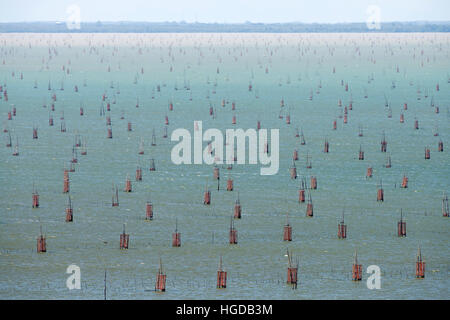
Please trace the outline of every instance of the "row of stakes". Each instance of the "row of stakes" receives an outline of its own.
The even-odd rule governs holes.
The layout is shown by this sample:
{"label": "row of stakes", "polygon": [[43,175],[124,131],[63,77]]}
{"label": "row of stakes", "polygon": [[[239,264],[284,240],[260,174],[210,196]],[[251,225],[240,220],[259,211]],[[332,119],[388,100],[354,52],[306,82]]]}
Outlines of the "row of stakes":
{"label": "row of stakes", "polygon": [[[288,249],[287,254],[288,258],[287,283],[297,289],[298,275],[298,258],[295,264]],[[416,278],[425,278],[425,263],[422,258],[420,247],[419,246],[416,263]],[[352,267],[352,281],[358,281],[362,280],[362,265],[358,263],[356,251]],[[158,272],[155,290],[161,292],[165,292],[166,275],[163,271],[161,262]],[[222,256],[220,262],[219,269],[217,273],[217,288],[226,288],[227,272],[222,269]],[[338,230],[337,235],[339,239],[347,239],[347,226],[344,220],[344,214],[343,212],[342,219],[338,224]],[[46,238],[43,234],[41,226],[41,231],[37,241],[37,253],[43,253],[47,251]],[[397,235],[400,237],[406,237],[406,223],[401,210],[400,219],[397,224]],[[130,235],[126,233],[124,224],[122,235],[120,233],[120,249],[125,250],[129,248],[130,239]],[[231,218],[229,233],[229,244],[238,244],[237,231]],[[287,222],[283,229],[283,241],[292,241],[292,229],[287,215]],[[181,234],[178,230],[176,221],[176,226],[175,231],[172,235],[172,247],[181,247]],[[66,210],[66,222],[73,222],[73,206],[69,194],[68,203]],[[238,194],[234,209],[234,219],[240,219],[242,210]],[[153,220],[153,206],[151,202],[146,202],[146,220]],[[305,196],[306,180],[302,179],[301,187],[299,195],[299,202],[305,202]],[[64,185],[63,189],[64,193],[69,193],[69,181],[68,170],[64,170]],[[444,195],[442,208],[444,216],[448,217],[449,210],[448,197]],[[211,191],[207,188],[204,194],[204,204],[207,205],[211,204]],[[39,208],[39,195],[37,191],[33,191],[33,208]],[[307,210],[307,216],[313,217],[313,210],[310,191]],[[118,206],[118,191],[116,187],[115,192],[116,200],[113,195],[112,206]],[[315,177],[311,177],[311,189],[317,189],[317,181]],[[227,185],[227,191],[233,191],[233,181],[228,178]],[[131,182],[127,177],[126,187],[124,191],[131,192]],[[214,169],[214,177],[219,181],[219,172],[217,166]],[[383,197],[382,189],[378,191],[378,200]],[[407,177],[403,182],[403,187],[407,187]]]}
{"label": "row of stakes", "polygon": [[[107,138],[112,139],[112,128],[110,115],[106,117],[107,131]],[[387,142],[383,134],[383,138],[381,142],[381,152],[387,152]],[[431,153],[430,148],[426,145],[424,153],[425,154],[424,159],[431,159]],[[13,107],[12,111],[8,111],[8,120],[12,120],[12,117],[16,115],[16,107]],[[167,137],[167,126],[169,122],[167,114],[165,117],[164,137]],[[358,156],[358,160],[364,160],[364,152],[361,145]],[[438,140],[438,152],[443,152],[444,148],[442,140]],[[326,138],[324,148],[324,152],[329,153],[329,142]],[[156,146],[156,137],[153,129],[151,146]],[[38,139],[37,127],[33,127],[33,139]],[[13,155],[18,156],[18,142],[17,142],[14,149]],[[414,129],[419,130],[419,123],[417,119],[414,122]],[[49,125],[53,127],[53,117],[49,114]],[[306,144],[303,133],[302,131],[301,138],[301,143],[302,145]],[[61,131],[65,132],[66,130],[64,122],[61,122]],[[141,143],[139,154],[144,154],[142,140]],[[127,130],[132,132],[132,125],[130,121],[128,124]],[[295,149],[293,159],[298,160],[298,153]],[[9,134],[9,141],[7,141],[7,146],[12,147],[11,138]],[[333,129],[336,130],[337,123],[335,119],[333,122]],[[287,124],[290,124],[290,115],[286,115]],[[358,135],[363,137],[362,129],[360,126]],[[173,110],[173,103],[169,102],[169,110]],[[84,115],[84,109],[80,106],[80,115]],[[107,111],[111,111],[109,101],[106,107]],[[260,121],[257,121],[257,128],[260,129],[261,125]],[[268,153],[268,146],[266,143],[264,152]],[[390,168],[390,155],[386,167]],[[307,168],[311,168],[311,165],[307,158]],[[404,121],[403,113],[402,113],[400,122],[403,123]],[[349,109],[352,110],[352,101],[349,104]],[[232,123],[235,124],[236,118],[234,115]],[[53,100],[56,101],[56,95],[51,96]],[[347,114],[347,106],[345,106],[344,113]],[[404,109],[407,110],[407,103],[404,104]],[[296,137],[300,137],[297,128]],[[54,110],[54,103],[52,103],[52,110]],[[438,132],[435,132],[434,136],[438,136]],[[210,111],[210,115],[213,111],[211,106]],[[83,151],[86,152],[84,144],[83,147]],[[284,104],[283,99],[281,103],[282,107]],[[101,99],[105,100],[105,94]],[[4,132],[8,132],[8,130],[4,128]],[[104,113],[103,107],[100,111]],[[235,105],[233,101],[233,109]],[[61,117],[62,121],[65,117]],[[341,106],[341,101],[338,102]],[[7,93],[5,89],[4,94]]]}
{"label": "row of stakes", "polygon": [[[292,254],[287,248],[288,263],[287,272],[287,284],[292,286],[293,289],[297,289],[298,281],[298,276],[299,262],[298,257],[294,263],[293,261]],[[417,279],[421,279],[425,278],[425,261],[423,260],[420,247],[419,247],[416,259],[415,268],[415,276]],[[166,273],[163,271],[161,258],[155,285],[155,291],[162,292],[166,291]],[[217,288],[227,288],[227,272],[223,269],[222,256],[220,259],[219,268],[217,272]],[[352,281],[362,281],[362,265],[358,263],[358,258],[356,250],[352,267]],[[41,230],[41,234],[38,238],[37,243],[37,249],[39,253],[46,252],[46,239]],[[120,249],[128,249],[129,241],[129,234],[126,233],[124,225],[123,233],[120,236]],[[398,226],[399,231],[399,236],[406,236],[405,221],[399,221]],[[179,237],[179,233],[175,233],[173,239],[173,246],[180,246]],[[345,225],[341,224],[339,226],[339,231],[345,239]]]}

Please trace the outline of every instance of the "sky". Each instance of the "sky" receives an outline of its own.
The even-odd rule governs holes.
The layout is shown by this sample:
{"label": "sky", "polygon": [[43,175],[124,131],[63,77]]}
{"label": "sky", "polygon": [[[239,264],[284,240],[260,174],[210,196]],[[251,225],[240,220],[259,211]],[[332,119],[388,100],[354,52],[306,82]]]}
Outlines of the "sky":
{"label": "sky", "polygon": [[278,22],[331,23],[354,22],[365,22],[375,11],[367,11],[369,6],[374,5],[379,8],[379,16],[381,21],[450,21],[450,0],[157,0],[57,0],[0,0],[0,22],[60,21],[66,21],[74,12],[67,9],[72,5],[76,5],[79,10],[80,22],[113,21],[140,21],[155,22],[172,21],[234,23],[253,22],[274,23]]}

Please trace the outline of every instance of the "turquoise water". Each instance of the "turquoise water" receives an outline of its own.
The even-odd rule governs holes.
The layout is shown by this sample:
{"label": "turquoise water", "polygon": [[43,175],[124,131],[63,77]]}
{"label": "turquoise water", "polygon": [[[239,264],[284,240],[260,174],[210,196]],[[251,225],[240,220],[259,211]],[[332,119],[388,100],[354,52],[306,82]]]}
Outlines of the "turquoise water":
{"label": "turquoise water", "polygon": [[[107,299],[449,299],[448,219],[441,216],[442,193],[449,193],[449,49],[449,34],[83,34],[0,34],[0,83],[7,89],[9,101],[0,100],[2,126],[11,132],[13,147],[18,136],[20,156],[12,157],[13,149],[5,146],[9,134],[2,132],[0,178],[0,299],[103,299],[104,272],[107,268]],[[203,129],[255,128],[258,119],[263,127],[280,129],[280,170],[275,176],[260,176],[260,165],[234,165],[232,171],[221,165],[220,192],[216,189],[212,165],[174,165],[170,160],[172,130],[183,127],[194,133],[193,121],[203,120]],[[76,171],[70,174],[70,193],[74,207],[74,222],[65,223],[66,194],[62,193],[64,165],[68,167],[76,134],[87,140],[87,156],[78,155]],[[314,207],[314,218],[305,218],[306,204],[297,203],[299,180],[289,179],[293,149],[298,149],[297,175],[317,177],[318,189],[311,191]],[[299,283],[297,291],[286,285],[287,247],[299,260]],[[242,207],[242,220],[235,220],[239,245],[228,245],[228,229],[238,191]],[[81,267],[82,290],[68,290],[66,269],[71,263]],[[368,290],[366,268],[370,265],[381,266],[381,290]],[[167,291],[161,294],[153,292],[160,256],[167,276]],[[216,273],[221,254],[228,277],[227,289],[216,290]],[[419,244],[426,264],[426,279],[415,279],[415,259]],[[354,251],[363,267],[363,281],[355,283],[350,280]],[[106,118],[99,111],[110,100],[113,139],[107,139]],[[36,240],[41,225],[47,237],[47,253],[36,254]],[[344,208],[349,238],[337,240],[337,226]],[[395,231],[401,208],[407,225],[407,238],[398,238]],[[287,212],[293,229],[293,242],[281,241]],[[130,236],[130,248],[125,251],[118,248],[123,222]],[[380,152],[380,142],[384,131],[393,167],[384,168],[387,154]],[[145,221],[145,202],[151,198],[154,206],[154,221]],[[170,247],[176,220],[181,236],[181,248]],[[120,207],[111,207],[112,183],[119,187]],[[203,191],[207,182],[212,192],[212,206],[203,206]],[[40,208],[31,209],[33,183],[40,195]],[[377,183],[382,179],[386,201],[376,202]],[[286,103],[282,114],[290,113],[291,125],[279,118],[281,98]],[[133,193],[122,193],[127,175],[132,179]],[[137,164],[143,167],[143,181],[133,181]],[[235,191],[225,192],[227,176],[233,177]],[[339,117],[352,99],[347,124]],[[162,139],[165,115],[169,117],[168,138]],[[303,129],[306,146],[295,135],[295,128]],[[409,188],[399,188],[404,173],[409,177]],[[405,101],[408,105],[403,124],[398,121]],[[6,115],[15,106],[18,114],[9,122]],[[431,148],[431,160],[424,160],[424,146]],[[365,161],[357,161],[360,144],[365,152]],[[366,167],[373,166],[373,178],[365,179]],[[305,169],[306,153],[312,158],[312,169]],[[49,111],[53,92],[57,98],[54,112]],[[63,111],[67,132],[59,131]],[[32,140],[32,127],[37,125],[39,138]],[[325,139],[330,143],[329,154],[322,152]],[[148,171],[151,159],[155,158],[156,172]],[[437,152],[439,138],[444,142],[444,152]],[[214,120],[209,114],[210,104],[217,110]],[[153,129],[156,134],[156,146],[150,146]],[[145,155],[137,155],[143,138]],[[53,115],[55,126],[48,126],[49,113]],[[414,118],[418,118],[420,130],[414,130]],[[127,132],[127,121],[132,122],[133,132]],[[392,110],[392,118],[388,118],[387,100]],[[364,137],[358,137],[358,127],[363,127]],[[234,113],[238,119],[235,127],[231,123]],[[231,110],[231,101],[236,101],[236,111]],[[84,116],[79,115],[80,103],[84,108]],[[436,114],[431,101],[441,109]],[[350,87],[346,93],[341,80]],[[171,100],[175,110],[167,109]],[[222,108],[222,98],[229,102]],[[337,130],[331,128],[336,118]]]}

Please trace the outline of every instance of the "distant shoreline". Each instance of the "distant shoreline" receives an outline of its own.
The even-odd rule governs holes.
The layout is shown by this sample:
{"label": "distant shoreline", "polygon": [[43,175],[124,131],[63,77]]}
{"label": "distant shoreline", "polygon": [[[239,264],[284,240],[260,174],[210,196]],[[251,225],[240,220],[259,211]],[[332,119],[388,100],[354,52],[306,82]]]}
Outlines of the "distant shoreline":
{"label": "distant shoreline", "polygon": [[54,22],[16,22],[0,23],[0,33],[401,33],[424,32],[436,32],[445,33],[450,32],[450,21],[434,22],[421,21],[407,22],[381,22],[381,29],[369,29],[365,22],[355,23],[267,23],[208,23],[164,22],[82,22],[79,29],[68,29],[65,22]]}

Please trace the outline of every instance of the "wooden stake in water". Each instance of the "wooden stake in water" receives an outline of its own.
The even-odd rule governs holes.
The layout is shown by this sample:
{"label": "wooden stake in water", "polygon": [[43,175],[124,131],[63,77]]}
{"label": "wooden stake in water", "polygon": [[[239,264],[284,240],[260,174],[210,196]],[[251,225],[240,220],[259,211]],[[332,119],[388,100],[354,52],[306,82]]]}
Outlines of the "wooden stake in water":
{"label": "wooden stake in water", "polygon": [[105,268],[104,279],[104,300],[108,299],[107,298],[107,288],[106,283],[107,275],[107,271]]}
{"label": "wooden stake in water", "polygon": [[299,263],[297,258],[296,263],[296,265],[293,264],[291,255],[288,249],[287,248],[288,265],[287,280],[287,284],[290,284],[292,287],[292,289],[297,289],[298,275],[298,267]]}

